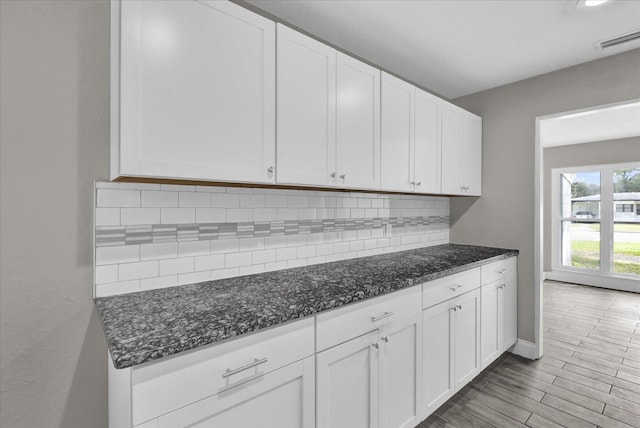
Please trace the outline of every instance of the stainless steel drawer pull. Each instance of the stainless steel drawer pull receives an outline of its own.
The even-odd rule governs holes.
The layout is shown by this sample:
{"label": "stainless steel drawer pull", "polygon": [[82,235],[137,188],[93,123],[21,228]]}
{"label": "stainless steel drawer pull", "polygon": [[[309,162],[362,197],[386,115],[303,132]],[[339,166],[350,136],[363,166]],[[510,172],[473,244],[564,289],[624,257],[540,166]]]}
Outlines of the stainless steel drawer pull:
{"label": "stainless steel drawer pull", "polygon": [[454,287],[449,288],[454,292],[463,287],[463,285],[457,285]]}
{"label": "stainless steel drawer pull", "polygon": [[218,390],[219,394],[229,390],[247,383],[257,379],[263,377],[265,373],[259,373],[254,375],[247,378],[241,380],[237,382],[223,387]]}
{"label": "stainless steel drawer pull", "polygon": [[230,376],[234,375],[238,373],[265,363],[269,360],[266,357],[261,359],[256,358],[253,362],[235,369],[226,369],[226,372],[222,374],[222,378],[226,378]]}
{"label": "stainless steel drawer pull", "polygon": [[510,270],[507,268],[503,269],[498,271],[499,274],[503,274],[508,271]]}
{"label": "stainless steel drawer pull", "polygon": [[393,315],[395,313],[392,311],[388,312],[384,312],[384,314],[375,317],[371,317],[372,322],[376,322],[389,317]]}

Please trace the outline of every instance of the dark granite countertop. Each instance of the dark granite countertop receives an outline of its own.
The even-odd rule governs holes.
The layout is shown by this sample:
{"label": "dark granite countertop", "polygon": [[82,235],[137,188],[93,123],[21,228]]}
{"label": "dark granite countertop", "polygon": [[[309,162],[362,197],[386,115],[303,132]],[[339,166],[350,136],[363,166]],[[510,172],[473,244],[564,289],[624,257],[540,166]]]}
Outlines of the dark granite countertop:
{"label": "dark granite countertop", "polygon": [[95,299],[114,365],[118,369],[130,367],[251,332],[408,287],[518,254],[518,250],[451,244],[437,246],[245,276]]}

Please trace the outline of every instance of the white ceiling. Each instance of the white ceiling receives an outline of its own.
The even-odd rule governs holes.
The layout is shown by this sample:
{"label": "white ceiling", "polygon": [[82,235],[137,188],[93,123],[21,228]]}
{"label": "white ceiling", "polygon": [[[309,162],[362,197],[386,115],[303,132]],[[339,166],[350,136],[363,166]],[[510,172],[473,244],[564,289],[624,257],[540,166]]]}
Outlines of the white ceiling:
{"label": "white ceiling", "polygon": [[[549,147],[609,140],[640,136],[640,101],[632,102],[588,110],[552,118],[540,120],[540,139],[543,147]],[[640,154],[640,145],[635,148]],[[629,153],[631,158],[638,155]]]}
{"label": "white ceiling", "polygon": [[614,0],[603,6],[587,9],[578,9],[576,0],[425,0],[421,1],[389,0],[246,0],[251,4],[283,20],[362,58],[448,98],[454,98],[596,59],[640,46],[638,41],[600,51],[594,48],[594,43],[640,29],[640,0]]}

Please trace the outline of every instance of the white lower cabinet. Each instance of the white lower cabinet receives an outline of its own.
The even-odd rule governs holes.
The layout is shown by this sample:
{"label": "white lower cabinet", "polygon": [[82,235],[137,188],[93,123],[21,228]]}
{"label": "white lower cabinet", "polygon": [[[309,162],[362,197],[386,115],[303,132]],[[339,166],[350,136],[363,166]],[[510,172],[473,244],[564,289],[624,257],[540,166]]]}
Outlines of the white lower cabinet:
{"label": "white lower cabinet", "polygon": [[[423,305],[425,309],[422,314],[423,376],[423,418],[429,415],[478,374],[480,369],[480,269],[477,268],[437,280],[423,285]],[[457,297],[447,297],[453,294]]]}
{"label": "white lower cabinet", "polygon": [[482,267],[481,310],[481,370],[489,365],[500,355],[517,342],[517,261],[516,257],[493,263]]}
{"label": "white lower cabinet", "polygon": [[373,332],[361,336],[317,354],[317,417],[318,427],[408,428],[413,427],[420,422],[421,385],[419,381],[421,372],[420,321],[420,312],[403,319],[390,323]]}
{"label": "white lower cabinet", "polygon": [[311,428],[315,426],[314,413],[315,374],[313,356],[277,370],[245,384],[200,401],[160,417],[157,428],[193,427],[204,428],[233,427],[298,428]]}
{"label": "white lower cabinet", "polygon": [[322,313],[316,316],[165,360],[122,370],[110,369],[110,426],[145,428],[207,427],[342,428],[412,428],[436,410],[517,340],[517,310],[516,301],[517,259],[512,257],[362,302]]}
{"label": "white lower cabinet", "polygon": [[374,346],[378,340],[378,331],[370,333],[347,342],[317,354],[316,362],[317,376],[317,427],[351,427],[374,428],[379,426],[377,408],[379,387],[377,374],[379,363],[378,353]]}

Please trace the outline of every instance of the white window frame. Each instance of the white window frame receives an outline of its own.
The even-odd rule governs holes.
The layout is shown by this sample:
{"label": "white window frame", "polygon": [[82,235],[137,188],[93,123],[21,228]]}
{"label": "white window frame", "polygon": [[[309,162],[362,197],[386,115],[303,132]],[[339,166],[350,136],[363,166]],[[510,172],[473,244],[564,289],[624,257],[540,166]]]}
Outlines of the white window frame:
{"label": "white window frame", "polygon": [[[551,234],[551,271],[546,273],[547,279],[613,288],[629,291],[640,292],[640,279],[638,275],[613,272],[613,227],[615,214],[613,196],[614,192],[613,173],[614,169],[625,169],[640,168],[640,162],[623,163],[594,165],[552,169],[551,186],[552,197]],[[578,172],[600,172],[600,218],[591,220],[571,217],[561,217],[561,193],[560,180],[562,174],[570,174]],[[600,223],[600,264],[598,269],[580,268],[562,264],[562,222],[567,220],[595,223]]]}

